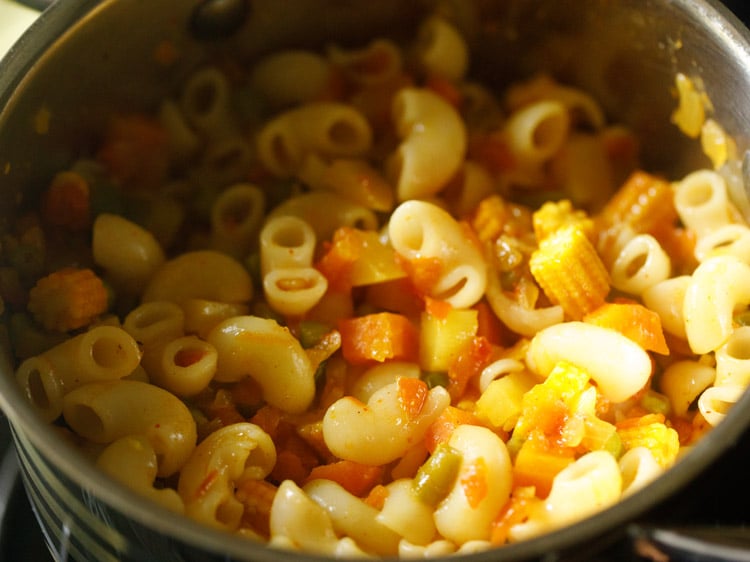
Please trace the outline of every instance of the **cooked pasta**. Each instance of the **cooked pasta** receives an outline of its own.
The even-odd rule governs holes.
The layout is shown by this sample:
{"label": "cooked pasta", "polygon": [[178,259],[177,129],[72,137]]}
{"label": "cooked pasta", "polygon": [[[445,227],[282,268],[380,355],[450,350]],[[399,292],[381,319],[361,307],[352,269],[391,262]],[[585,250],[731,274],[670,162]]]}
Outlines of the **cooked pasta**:
{"label": "cooked pasta", "polygon": [[239,525],[243,510],[242,504],[235,496],[235,488],[245,479],[263,479],[270,471],[276,460],[276,449],[270,436],[258,426],[248,423],[235,423],[217,430],[204,440],[194,449],[182,468],[177,489],[185,504],[186,513],[199,521],[211,526],[234,531]]}
{"label": "cooked pasta", "polygon": [[156,453],[153,447],[146,437],[138,435],[133,435],[119,438],[109,445],[98,455],[96,463],[99,468],[137,493],[144,496],[174,512],[184,513],[184,503],[175,490],[169,488],[161,489],[154,487],[158,469],[158,462]]}
{"label": "cooked pasta", "polygon": [[64,395],[63,416],[66,422],[76,433],[95,443],[108,444],[120,438],[133,435],[145,435],[160,460],[157,475],[170,476],[180,470],[195,447],[197,437],[195,422],[186,405],[170,392],[148,383],[121,380],[114,382],[94,382],[86,384]]}
{"label": "cooked pasta", "polygon": [[260,244],[261,274],[264,278],[272,271],[279,268],[300,268],[312,265],[316,242],[316,236],[309,224],[302,219],[294,216],[283,215],[269,219],[264,225],[260,234]]}
{"label": "cooked pasta", "polygon": [[94,223],[92,234],[92,250],[93,258],[98,265],[103,268],[111,282],[122,289],[138,294],[142,291],[146,283],[165,260],[163,249],[152,233],[138,225],[120,216],[104,213],[98,216]]}
{"label": "cooked pasta", "polygon": [[376,39],[363,47],[345,48],[339,45],[332,45],[328,50],[327,54],[332,64],[339,68],[356,84],[370,86],[387,83],[395,78],[401,72],[403,64],[403,56],[397,44],[387,39]]}
{"label": "cooked pasta", "polygon": [[459,81],[464,77],[467,70],[469,61],[468,50],[465,40],[452,24],[439,16],[434,16],[425,21],[419,29],[415,57],[424,72],[430,75],[438,75],[454,81]]}
{"label": "cooked pasta", "polygon": [[422,198],[433,195],[443,189],[460,167],[466,151],[467,135],[464,124],[455,109],[437,94],[425,89],[405,88],[398,93],[393,102],[393,118],[402,142],[389,160],[387,174],[396,186],[397,197],[400,201]]}
{"label": "cooked pasta", "polygon": [[314,371],[311,361],[299,342],[286,327],[281,326],[273,320],[252,316],[240,316],[227,319],[216,325],[205,338],[218,352],[216,380],[224,382],[236,382],[248,377],[253,378],[263,389],[264,397],[268,402],[285,411],[299,413],[307,409],[314,397],[315,391]]}
{"label": "cooked pasta", "polygon": [[243,259],[257,243],[258,235],[262,224],[265,207],[265,197],[263,193],[258,187],[248,184],[237,184],[224,190],[214,203],[211,211],[212,247]]}
{"label": "cooked pasta", "polygon": [[209,137],[220,138],[232,133],[234,129],[230,106],[230,87],[228,79],[221,70],[215,67],[209,66],[198,70],[192,74],[186,82],[181,93],[180,106],[188,122],[199,132]]}
{"label": "cooked pasta", "polygon": [[313,101],[322,98],[332,79],[332,72],[331,63],[327,61],[325,56],[314,51],[301,50],[288,50],[272,53],[257,62],[253,67],[250,77],[251,84],[261,93],[268,102],[279,108]]}
{"label": "cooked pasta", "polygon": [[18,220],[0,224],[0,306],[23,400],[101,470],[136,494],[208,527],[282,549],[334,558],[377,557],[423,558],[474,553],[539,536],[594,515],[663,476],[728,414],[750,384],[750,224],[736,194],[743,190],[732,145],[718,123],[702,131],[716,169],[695,169],[675,178],[643,170],[634,131],[609,121],[603,105],[587,92],[540,73],[507,85],[502,75],[490,84],[477,81],[473,28],[450,3],[415,24],[415,32],[320,45],[307,42],[236,64],[219,49],[149,112],[124,112],[88,151],[50,177],[35,208],[30,200]]}
{"label": "cooked pasta", "polygon": [[612,266],[611,275],[613,286],[622,291],[634,295],[640,295],[650,287],[669,278],[671,274],[671,262],[666,252],[653,236],[646,234],[641,234],[634,237],[627,242]]}
{"label": "cooked pasta", "polygon": [[431,259],[436,260],[440,267],[437,279],[428,290],[430,296],[446,301],[457,307],[466,308],[476,303],[485,292],[487,271],[480,251],[471,240],[467,240],[460,225],[449,213],[430,203],[415,200],[403,203],[395,209],[388,224],[389,237],[395,250],[409,260]]}

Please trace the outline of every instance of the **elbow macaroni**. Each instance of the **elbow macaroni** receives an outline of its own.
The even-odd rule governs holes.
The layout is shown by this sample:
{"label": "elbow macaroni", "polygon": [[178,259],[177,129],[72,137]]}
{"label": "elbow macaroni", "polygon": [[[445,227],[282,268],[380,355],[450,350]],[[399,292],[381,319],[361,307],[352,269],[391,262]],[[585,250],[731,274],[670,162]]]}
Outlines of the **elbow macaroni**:
{"label": "elbow macaroni", "polygon": [[466,236],[460,225],[447,212],[432,204],[415,200],[403,203],[394,210],[388,225],[388,234],[394,249],[408,260],[429,259],[436,259],[440,261],[441,267],[440,275],[430,290],[430,296],[449,302],[454,307],[467,308],[476,303],[484,294],[487,282],[487,269],[481,253]]}
{"label": "elbow macaroni", "polygon": [[[662,477],[712,426],[722,423],[750,383],[750,236],[739,195],[739,161],[669,180],[638,169],[635,133],[605,119],[603,108],[587,93],[540,74],[500,92],[470,76],[474,26],[459,12],[441,9],[422,20],[417,34],[370,38],[364,43],[264,52],[248,67],[218,58],[197,70],[149,115],[122,116],[88,158],[74,161],[72,187],[56,179],[14,224],[0,224],[0,302],[22,394],[42,419],[56,425],[106,473],[136,493],[207,526],[281,548],[330,557],[426,557],[474,553],[539,535],[590,516]],[[94,296],[58,268],[73,262],[86,266],[101,290]],[[75,241],[75,251],[56,254],[58,233]]]}
{"label": "elbow macaroni", "polygon": [[408,88],[400,91],[394,99],[392,112],[398,133],[402,140],[396,152],[391,156],[387,165],[388,175],[396,186],[397,197],[399,201],[424,198],[438,193],[448,182],[460,168],[467,146],[467,135],[462,120],[454,108],[436,94],[424,89]]}
{"label": "elbow macaroni", "polygon": [[159,460],[158,476],[169,476],[180,470],[194,449],[197,437],[195,421],[184,403],[167,391],[149,383],[122,380],[114,382],[95,382],[84,385],[68,393],[63,400],[63,416],[67,424],[78,434],[95,443],[109,444],[122,437],[142,435],[148,439]]}
{"label": "elbow macaroni", "polygon": [[413,443],[422,439],[430,424],[434,422],[450,401],[447,391],[441,387],[436,387],[430,390],[420,414],[414,420],[409,418],[399,402],[398,381],[383,387],[372,394],[366,404],[352,397],[345,397],[338,400],[327,409],[322,422],[322,435],[328,448],[338,457],[368,465],[381,465],[402,457]]}
{"label": "elbow macaroni", "polygon": [[215,326],[207,336],[207,341],[213,345],[217,352],[217,371],[215,379],[222,382],[235,382],[247,377],[253,378],[262,388],[264,398],[271,404],[287,412],[300,413],[307,409],[314,397],[315,391],[314,371],[310,360],[298,341],[289,331],[272,320],[253,316],[242,316],[227,319]]}
{"label": "elbow macaroni", "polygon": [[239,525],[243,510],[241,503],[235,496],[235,486],[246,479],[260,480],[266,477],[276,462],[276,448],[270,436],[258,426],[248,423],[236,423],[224,427],[214,432],[205,439],[194,449],[181,470],[177,489],[185,505],[185,510],[188,515],[201,522],[212,527],[228,530],[235,530]]}
{"label": "elbow macaroni", "polygon": [[683,307],[686,335],[691,348],[695,353],[700,354],[714,351],[724,344],[731,335],[733,328],[733,319],[735,311],[750,304],[750,266],[737,258],[730,256],[718,256],[709,259],[699,265],[694,272],[686,289]]}

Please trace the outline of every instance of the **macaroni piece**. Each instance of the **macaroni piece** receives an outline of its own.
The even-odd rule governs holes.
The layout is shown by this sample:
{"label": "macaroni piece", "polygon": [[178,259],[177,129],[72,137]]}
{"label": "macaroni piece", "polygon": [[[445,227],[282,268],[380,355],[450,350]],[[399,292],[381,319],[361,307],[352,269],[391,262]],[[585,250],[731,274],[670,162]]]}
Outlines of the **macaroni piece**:
{"label": "macaroni piece", "polygon": [[683,305],[683,312],[687,339],[692,350],[698,354],[706,353],[714,351],[724,344],[732,334],[735,311],[750,304],[750,265],[732,256],[716,256],[705,261],[696,268],[686,289]]}
{"label": "macaroni piece", "polygon": [[140,293],[158,268],[162,266],[165,260],[163,249],[152,233],[131,221],[119,216],[107,213],[101,213],[94,222],[92,236],[92,252],[95,263],[105,271],[110,282],[122,289],[136,294]]}
{"label": "macaroni piece", "polygon": [[486,85],[473,76],[474,31],[453,4],[415,23],[416,32],[382,37],[261,53],[256,61],[235,61],[221,48],[210,62],[193,70],[153,111],[117,113],[92,150],[51,175],[36,207],[29,200],[15,221],[0,224],[0,312],[7,321],[2,335],[15,357],[15,379],[30,407],[84,452],[83,458],[145,499],[204,525],[276,548],[335,558],[422,558],[479,552],[539,536],[596,514],[666,474],[712,428],[723,421],[750,384],[750,226],[736,149],[719,124],[712,121],[710,101],[691,82],[679,77],[674,121],[701,143],[714,169],[695,169],[677,178],[642,170],[639,141],[625,125],[609,122],[601,105],[588,93],[542,73],[508,84],[505,75]]}
{"label": "macaroni piece", "polygon": [[95,443],[108,444],[122,437],[134,435],[144,435],[149,441],[160,460],[157,474],[162,477],[170,476],[180,470],[189,457],[195,447],[197,437],[195,421],[186,405],[171,393],[152,384],[134,381],[121,380],[114,382],[94,382],[86,384],[66,394],[63,400],[63,416],[67,424],[79,435]]}
{"label": "macaroni piece", "polygon": [[396,152],[391,156],[387,165],[387,175],[395,183],[398,201],[417,199],[434,195],[444,188],[461,166],[466,150],[467,136],[464,124],[455,109],[441,97],[427,89],[404,88],[394,98],[392,111],[394,123],[397,131],[402,140]]}
{"label": "macaroni piece", "polygon": [[123,329],[144,347],[151,344],[176,338],[183,335],[185,331],[185,314],[180,306],[170,301],[152,301],[141,304],[129,312],[123,321]]}
{"label": "macaroni piece", "polygon": [[408,260],[434,259],[440,264],[440,271],[436,280],[428,289],[430,296],[449,302],[454,307],[467,308],[476,303],[485,291],[487,271],[480,251],[471,241],[466,239],[465,232],[450,214],[430,203],[415,200],[403,203],[394,210],[388,225],[388,233],[394,249]]}
{"label": "macaroni piece", "polygon": [[566,140],[570,125],[569,113],[561,103],[553,101],[541,101],[523,108],[512,114],[505,126],[505,133],[510,150],[521,163],[528,165],[538,165],[551,158],[562,146]]}
{"label": "macaroni piece", "polygon": [[428,75],[438,75],[453,81],[459,81],[464,78],[468,68],[469,61],[468,48],[463,37],[451,23],[438,16],[433,16],[425,21],[421,26],[418,33],[415,57],[423,71]]}
{"label": "macaroni piece", "polygon": [[280,176],[294,175],[302,166],[305,156],[311,153],[326,156],[356,156],[368,151],[372,142],[372,128],[363,115],[351,106],[330,102],[316,102],[286,111],[271,121],[259,132],[257,145],[258,156],[268,169]]}
{"label": "macaroni piece", "polygon": [[263,287],[266,298],[270,307],[277,312],[286,316],[302,316],[315,306],[322,298],[327,291],[328,285],[327,279],[316,269],[311,267],[302,267],[298,268],[275,268],[263,277]]}
{"label": "macaroni piece", "polygon": [[398,46],[392,41],[385,39],[375,39],[364,47],[358,48],[344,48],[338,45],[332,45],[328,50],[328,57],[334,66],[341,69],[351,81],[358,85],[371,86],[388,83],[401,73],[403,64],[402,54]]}
{"label": "macaroni piece", "polygon": [[368,465],[382,465],[402,457],[413,443],[423,438],[431,423],[434,422],[451,400],[445,388],[437,387],[429,390],[417,415],[413,417],[403,408],[400,398],[400,382],[396,381],[383,387],[372,394],[366,404],[352,397],[345,397],[338,400],[327,409],[322,422],[322,434],[328,448],[338,457]]}
{"label": "macaroni piece", "polygon": [[325,509],[331,520],[335,531],[340,534],[351,538],[359,545],[367,551],[384,556],[392,556],[397,552],[400,535],[378,521],[378,510],[368,504],[362,499],[353,495],[337,483],[326,479],[318,479],[307,483],[303,489],[308,496]]}
{"label": "macaroni piece", "polygon": [[142,364],[151,381],[161,387],[181,397],[196,395],[207,387],[216,374],[218,358],[217,350],[209,343],[192,334],[161,342],[144,349]]}
{"label": "macaroni piece", "polygon": [[665,250],[653,236],[646,234],[639,234],[630,239],[624,246],[612,266],[611,274],[612,284],[615,288],[632,295],[640,295],[652,286],[669,278],[671,274],[671,261]]}
{"label": "macaroni piece", "polygon": [[218,355],[215,379],[222,382],[236,382],[250,376],[262,387],[264,397],[268,402],[285,411],[299,413],[307,409],[314,397],[315,391],[314,371],[312,363],[299,342],[286,328],[269,319],[252,316],[238,316],[222,321],[209,332],[207,339],[217,350]]}
{"label": "macaroni piece", "polygon": [[236,423],[224,427],[214,432],[200,443],[192,452],[182,468],[177,489],[185,505],[185,512],[195,519],[213,527],[234,531],[239,525],[244,510],[241,503],[235,496],[235,489],[246,479],[263,479],[269,473],[276,461],[276,449],[270,436],[258,426],[248,423]]}
{"label": "macaroni piece", "polygon": [[257,245],[258,233],[262,225],[265,208],[265,195],[257,186],[246,184],[238,184],[228,188],[221,193],[214,203],[211,210],[211,226],[212,246],[217,249],[241,259],[252,249]]}
{"label": "macaroni piece", "polygon": [[165,263],[153,274],[143,292],[142,297],[143,302],[158,301],[170,301],[179,304],[188,299],[197,298],[232,303],[248,302],[253,296],[253,285],[249,274],[238,261],[221,252],[209,250],[201,250],[183,254]]}
{"label": "macaroni piece", "polygon": [[158,462],[156,453],[153,447],[145,436],[129,435],[118,439],[109,445],[97,456],[96,466],[115,479],[121,482],[139,494],[144,496],[174,512],[184,514],[184,503],[175,490],[169,488],[161,489],[154,487],[158,470]]}
{"label": "macaroni piece", "polygon": [[378,226],[378,220],[376,215],[372,210],[336,194],[328,192],[309,192],[289,199],[274,208],[268,216],[268,221],[277,217],[297,217],[308,223],[312,228],[317,240],[329,240],[333,234],[339,227],[348,226],[366,230],[375,230]]}
{"label": "macaroni piece", "polygon": [[230,105],[230,85],[228,79],[221,70],[215,67],[209,66],[194,72],[186,82],[181,93],[180,106],[188,123],[201,134],[213,139],[225,137],[233,132],[234,128]]}
{"label": "macaroni piece", "polygon": [[276,268],[290,268],[307,267],[311,265],[313,261],[316,242],[315,233],[307,222],[295,216],[279,216],[270,219],[266,222],[260,234],[260,244],[261,274],[263,278]]}
{"label": "macaroni piece", "polygon": [[268,102],[279,108],[315,101],[323,96],[332,79],[332,66],[326,57],[312,51],[300,50],[287,50],[270,54],[257,62],[253,67],[250,77],[251,85],[258,90]]}
{"label": "macaroni piece", "polygon": [[677,183],[675,190],[674,203],[681,220],[700,237],[720,226],[724,226],[730,222],[730,208],[727,196],[726,184],[724,178],[716,172],[707,170],[701,170],[690,174]]}

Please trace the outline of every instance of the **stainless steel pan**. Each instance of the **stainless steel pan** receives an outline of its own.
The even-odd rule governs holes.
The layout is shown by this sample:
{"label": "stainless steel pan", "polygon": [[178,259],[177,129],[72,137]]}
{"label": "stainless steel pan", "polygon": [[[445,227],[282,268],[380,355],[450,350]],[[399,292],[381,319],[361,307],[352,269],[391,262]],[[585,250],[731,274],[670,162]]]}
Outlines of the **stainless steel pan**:
{"label": "stainless steel pan", "polygon": [[[0,65],[0,221],[8,220],[39,191],[50,174],[90,147],[104,118],[112,108],[151,108],[174,88],[191,69],[214,55],[230,53],[244,61],[281,46],[314,45],[332,37],[347,43],[386,32],[408,35],[430,2],[311,0],[67,0],[54,3],[21,39]],[[541,68],[588,90],[601,100],[609,116],[629,125],[642,137],[648,167],[674,176],[702,162],[700,153],[668,123],[675,101],[671,91],[676,71],[701,77],[716,109],[715,116],[735,138],[743,152],[750,144],[750,33],[722,6],[712,0],[579,0],[569,2],[534,0],[472,1],[473,14],[462,23],[472,32],[476,74],[500,86]],[[201,560],[313,561],[316,557],[273,550],[203,528],[137,498],[84,463],[27,408],[13,380],[10,362],[4,354],[0,366],[0,405],[12,424],[24,482],[54,553],[68,553],[74,560]],[[580,523],[537,539],[466,558],[476,562],[536,559],[545,560],[580,559],[623,535],[626,524],[681,490],[735,444],[750,425],[750,394],[746,394],[720,425],[664,477],[610,509]],[[178,65],[165,70],[151,56],[158,41],[171,39],[183,55]]]}

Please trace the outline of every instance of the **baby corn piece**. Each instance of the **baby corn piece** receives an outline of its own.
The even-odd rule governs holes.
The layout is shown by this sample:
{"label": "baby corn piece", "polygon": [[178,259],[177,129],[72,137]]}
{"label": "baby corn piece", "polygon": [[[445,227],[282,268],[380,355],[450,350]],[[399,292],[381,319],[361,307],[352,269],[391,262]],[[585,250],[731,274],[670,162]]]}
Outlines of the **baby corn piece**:
{"label": "baby corn piece", "polygon": [[568,225],[557,230],[540,242],[539,247],[531,256],[529,264],[531,273],[552,303],[561,305],[569,319],[579,320],[588,313],[603,304],[610,290],[610,282],[608,273],[600,257],[582,229],[576,225]]}
{"label": "baby corn piece", "polygon": [[541,241],[561,227],[569,225],[575,225],[579,227],[590,240],[594,241],[594,221],[582,210],[574,208],[570,200],[566,200],[556,201],[549,201],[543,204],[532,216],[534,232],[536,236],[537,240]]}
{"label": "baby corn piece", "polygon": [[63,332],[83,327],[107,310],[109,294],[101,279],[90,269],[67,268],[55,272],[39,280],[31,290],[29,296],[28,308],[36,320],[48,330]]}
{"label": "baby corn piece", "polygon": [[597,223],[602,231],[615,225],[622,224],[628,225],[637,233],[650,233],[657,229],[674,223],[677,217],[677,213],[674,204],[674,195],[671,184],[667,181],[657,176],[638,170],[632,173],[618,191],[606,204],[597,217]]}

